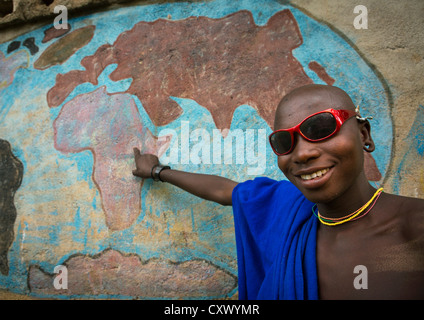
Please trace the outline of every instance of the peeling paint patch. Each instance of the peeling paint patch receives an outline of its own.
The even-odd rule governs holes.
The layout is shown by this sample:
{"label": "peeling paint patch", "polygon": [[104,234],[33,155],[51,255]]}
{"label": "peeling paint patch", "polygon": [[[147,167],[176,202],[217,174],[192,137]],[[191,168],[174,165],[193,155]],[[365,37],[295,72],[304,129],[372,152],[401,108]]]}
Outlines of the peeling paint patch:
{"label": "peeling paint patch", "polygon": [[64,63],[67,60],[76,52],[81,48],[88,44],[93,37],[96,26],[88,26],[76,30],[70,33],[66,36],[58,40],[49,46],[40,56],[34,63],[34,68],[40,70],[44,70],[53,66]]}

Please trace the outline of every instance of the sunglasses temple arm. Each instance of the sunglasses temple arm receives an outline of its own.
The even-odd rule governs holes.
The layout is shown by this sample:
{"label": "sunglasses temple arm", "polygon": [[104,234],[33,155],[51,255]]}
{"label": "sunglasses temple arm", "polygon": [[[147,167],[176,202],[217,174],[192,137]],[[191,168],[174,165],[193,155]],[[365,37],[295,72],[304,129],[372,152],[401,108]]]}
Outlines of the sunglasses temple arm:
{"label": "sunglasses temple arm", "polygon": [[367,116],[363,117],[360,115],[359,106],[360,105],[358,105],[355,110],[356,114],[356,119],[360,120],[358,121],[364,121],[371,120],[374,118],[371,116]]}
{"label": "sunglasses temple arm", "polygon": [[359,115],[357,115],[356,118],[357,119],[360,121],[364,121],[371,120],[374,118],[371,116],[362,117]]}

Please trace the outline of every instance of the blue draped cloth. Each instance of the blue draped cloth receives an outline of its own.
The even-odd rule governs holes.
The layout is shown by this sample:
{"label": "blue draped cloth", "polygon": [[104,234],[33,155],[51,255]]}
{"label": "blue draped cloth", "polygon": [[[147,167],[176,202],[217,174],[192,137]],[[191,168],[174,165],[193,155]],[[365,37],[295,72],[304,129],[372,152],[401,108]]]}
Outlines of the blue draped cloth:
{"label": "blue draped cloth", "polygon": [[313,203],[307,200],[295,186],[287,181],[277,181],[267,178],[261,177],[238,184],[233,192],[232,198],[235,226],[237,248],[239,293],[239,299],[272,300],[280,299],[289,300],[311,300],[318,299],[318,289],[316,259],[316,250],[317,220],[312,213]]}

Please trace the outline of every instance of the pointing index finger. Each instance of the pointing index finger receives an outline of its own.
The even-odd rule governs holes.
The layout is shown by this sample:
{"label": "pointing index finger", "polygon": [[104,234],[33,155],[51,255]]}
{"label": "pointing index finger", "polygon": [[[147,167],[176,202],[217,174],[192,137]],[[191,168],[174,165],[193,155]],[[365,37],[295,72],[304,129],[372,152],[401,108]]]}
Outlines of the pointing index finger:
{"label": "pointing index finger", "polygon": [[133,148],[134,154],[135,157],[140,156],[140,150],[137,148],[135,147]]}

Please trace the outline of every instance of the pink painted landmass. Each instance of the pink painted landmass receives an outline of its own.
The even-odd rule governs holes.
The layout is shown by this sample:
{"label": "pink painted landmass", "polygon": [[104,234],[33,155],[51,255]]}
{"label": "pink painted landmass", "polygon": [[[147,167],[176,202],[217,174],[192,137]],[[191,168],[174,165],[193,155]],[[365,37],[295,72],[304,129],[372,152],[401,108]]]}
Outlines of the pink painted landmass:
{"label": "pink painted landmass", "polygon": [[0,89],[9,86],[13,81],[15,73],[19,68],[27,68],[29,64],[29,55],[24,49],[15,53],[11,57],[6,58],[4,54],[0,50]]}
{"label": "pink painted landmass", "polygon": [[141,188],[143,182],[133,177],[132,172],[134,168],[133,147],[137,147],[145,153],[155,154],[160,157],[169,145],[171,136],[166,136],[159,138],[154,137],[150,131],[142,126],[137,106],[130,95],[121,93],[115,94],[108,94],[104,86],[92,92],[79,95],[64,105],[54,123],[54,139],[56,149],[65,153],[72,153],[90,150],[93,154],[94,158],[93,179],[98,188],[101,195],[102,205],[105,213],[107,226],[112,230],[121,230],[130,226],[140,214],[141,206]]}
{"label": "pink painted landmass", "polygon": [[229,295],[237,286],[237,277],[205,260],[195,259],[182,262],[175,262],[158,258],[154,258],[144,261],[136,254],[125,255],[113,249],[108,249],[94,256],[86,255],[74,255],[62,264],[68,269],[68,289],[56,290],[53,285],[56,274],[48,274],[38,266],[34,265],[29,266],[28,279],[29,290],[33,293],[59,295],[114,295],[155,298],[195,298],[221,296]]}

